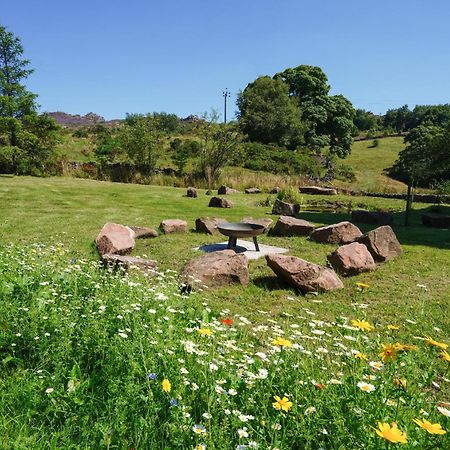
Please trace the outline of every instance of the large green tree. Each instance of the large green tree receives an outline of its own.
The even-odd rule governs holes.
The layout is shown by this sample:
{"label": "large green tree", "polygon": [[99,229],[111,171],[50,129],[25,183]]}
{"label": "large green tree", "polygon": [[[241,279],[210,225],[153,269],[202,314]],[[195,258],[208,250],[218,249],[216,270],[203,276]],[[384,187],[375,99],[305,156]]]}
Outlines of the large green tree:
{"label": "large green tree", "polygon": [[273,143],[283,146],[295,147],[303,142],[304,129],[302,128],[296,100],[289,98],[288,87],[283,81],[266,76],[261,76],[251,83],[238,96],[237,103],[239,110],[238,115],[240,127],[250,140],[266,144]]}
{"label": "large green tree", "polygon": [[53,152],[58,139],[57,133],[58,129],[57,125],[48,115],[37,115],[36,95],[28,91],[24,82],[33,71],[29,66],[29,61],[22,56],[24,51],[20,39],[0,25],[0,169],[22,173],[45,172],[48,165],[52,158]]}

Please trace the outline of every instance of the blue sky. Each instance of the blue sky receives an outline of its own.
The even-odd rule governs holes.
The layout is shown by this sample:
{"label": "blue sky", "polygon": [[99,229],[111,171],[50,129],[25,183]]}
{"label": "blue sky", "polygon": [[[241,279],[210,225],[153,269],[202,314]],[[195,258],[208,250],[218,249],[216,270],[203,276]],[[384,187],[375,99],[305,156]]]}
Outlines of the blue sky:
{"label": "blue sky", "polygon": [[374,1],[334,0],[231,0],[227,1],[201,0],[128,0],[80,0],[71,2],[48,0],[0,0],[0,23],[21,38],[28,59],[36,72],[26,81],[29,89],[38,94],[42,112],[60,110],[76,114],[93,111],[109,119],[124,117],[127,112],[165,111],[184,116],[223,108],[222,92],[226,87],[232,94],[229,106],[231,115],[235,110],[235,95],[259,75],[271,75],[286,68],[304,64],[320,66],[327,75],[334,94],[343,94],[357,107],[378,113],[403,105],[450,103],[450,0],[378,0]]}

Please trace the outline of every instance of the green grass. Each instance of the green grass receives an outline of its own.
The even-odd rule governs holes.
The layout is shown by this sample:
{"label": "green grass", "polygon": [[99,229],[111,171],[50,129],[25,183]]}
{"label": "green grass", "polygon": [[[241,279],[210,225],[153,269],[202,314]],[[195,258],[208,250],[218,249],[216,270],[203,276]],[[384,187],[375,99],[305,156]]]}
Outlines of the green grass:
{"label": "green grass", "polygon": [[403,137],[378,138],[379,145],[376,147],[372,147],[372,140],[353,142],[351,154],[342,162],[352,167],[356,175],[356,188],[364,191],[379,192],[405,191],[405,185],[392,179],[385,175],[383,171],[392,166],[397,159],[400,151],[404,149]]}
{"label": "green grass", "polygon": [[[201,189],[197,200],[184,197],[185,189],[101,182],[68,178],[0,177],[0,361],[0,447],[7,449],[197,449],[201,443],[209,449],[233,449],[256,441],[260,449],[288,448],[384,449],[388,443],[376,435],[377,422],[397,422],[409,439],[404,448],[448,448],[448,436],[429,435],[412,421],[423,416],[449,430],[449,421],[436,407],[449,401],[448,363],[438,358],[440,349],[429,346],[417,337],[429,336],[448,343],[450,283],[449,231],[421,227],[419,214],[428,206],[415,203],[411,228],[403,227],[403,201],[371,198],[337,196],[337,200],[376,209],[394,210],[395,230],[405,252],[402,257],[378,267],[375,272],[344,279],[344,289],[325,294],[303,296],[278,282],[263,259],[249,262],[250,284],[246,287],[230,287],[183,297],[178,294],[177,274],[186,262],[200,254],[192,249],[201,244],[221,241],[226,238],[195,233],[162,236],[148,240],[138,240],[134,253],[158,260],[160,276],[152,280],[135,275],[126,276],[101,269],[93,242],[103,223],[110,221],[132,225],[156,226],[165,218],[183,218],[193,229],[195,217],[210,215],[237,221],[245,216],[270,217],[270,207],[260,206],[267,195],[230,195],[235,207],[226,210],[207,208],[209,198]],[[290,248],[290,253],[322,265],[335,246],[318,244],[301,237],[277,238],[263,235],[260,242]],[[369,361],[379,361],[380,345],[395,342],[418,345],[415,351],[402,352],[380,372],[370,369]],[[349,215],[304,211],[299,216],[320,225],[348,219]],[[367,334],[350,327],[351,319],[366,319],[376,327]],[[277,411],[272,404],[275,396],[287,396],[293,405],[289,412]],[[272,340],[281,335],[295,345],[278,350]],[[374,392],[364,393],[357,385],[362,382],[373,384]],[[407,389],[395,387],[394,378],[406,378]],[[161,383],[165,377],[171,381],[171,392],[163,392]],[[354,359],[353,349],[367,354],[367,361]],[[230,329],[219,321],[227,316],[234,320]],[[205,427],[206,434],[194,434],[194,425]],[[212,336],[201,336],[198,329],[211,329]],[[399,331],[388,331],[387,324],[399,325]],[[358,289],[356,282],[368,283],[369,289]],[[148,373],[157,373],[157,381],[147,378]],[[304,195],[305,203],[317,198]]]}

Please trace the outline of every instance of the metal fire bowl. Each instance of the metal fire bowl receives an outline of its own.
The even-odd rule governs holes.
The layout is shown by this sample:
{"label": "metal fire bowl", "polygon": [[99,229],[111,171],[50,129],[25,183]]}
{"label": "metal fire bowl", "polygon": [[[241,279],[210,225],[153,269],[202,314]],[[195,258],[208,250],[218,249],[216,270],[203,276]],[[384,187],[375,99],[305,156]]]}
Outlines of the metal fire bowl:
{"label": "metal fire bowl", "polygon": [[220,232],[222,234],[229,237],[238,238],[254,237],[264,233],[265,229],[263,225],[258,224],[236,223],[222,223],[216,227]]}

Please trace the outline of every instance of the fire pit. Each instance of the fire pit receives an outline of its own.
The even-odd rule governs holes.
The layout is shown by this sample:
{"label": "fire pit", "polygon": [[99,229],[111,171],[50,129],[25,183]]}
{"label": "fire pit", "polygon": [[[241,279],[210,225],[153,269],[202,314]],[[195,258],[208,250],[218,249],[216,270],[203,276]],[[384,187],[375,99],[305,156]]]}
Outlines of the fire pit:
{"label": "fire pit", "polygon": [[257,236],[265,232],[265,228],[263,225],[247,223],[222,223],[216,227],[221,234],[229,237],[227,249],[231,249],[236,248],[238,238],[243,238],[252,237],[254,242],[256,251],[260,251],[256,236]]}

